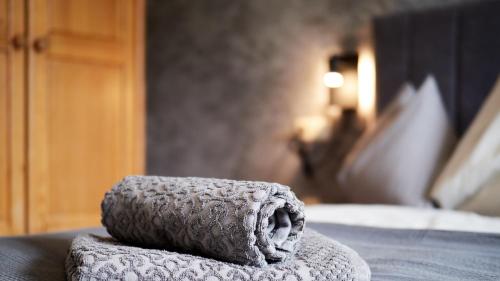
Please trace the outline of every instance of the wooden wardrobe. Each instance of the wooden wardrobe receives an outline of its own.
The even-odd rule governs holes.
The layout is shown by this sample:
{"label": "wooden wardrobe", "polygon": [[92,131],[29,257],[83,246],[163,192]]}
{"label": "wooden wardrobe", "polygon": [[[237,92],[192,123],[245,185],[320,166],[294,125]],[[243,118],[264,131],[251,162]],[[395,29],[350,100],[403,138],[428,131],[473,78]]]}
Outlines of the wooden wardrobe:
{"label": "wooden wardrobe", "polygon": [[100,203],[105,191],[125,175],[144,173],[144,87],[143,83],[144,5],[143,0],[0,0],[0,234],[19,234],[61,230],[100,224]]}

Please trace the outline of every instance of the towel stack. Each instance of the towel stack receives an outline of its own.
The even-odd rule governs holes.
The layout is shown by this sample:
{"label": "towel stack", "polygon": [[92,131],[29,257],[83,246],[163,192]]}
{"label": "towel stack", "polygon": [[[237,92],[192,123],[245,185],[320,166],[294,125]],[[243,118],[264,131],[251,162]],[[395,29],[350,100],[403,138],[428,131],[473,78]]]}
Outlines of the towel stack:
{"label": "towel stack", "polygon": [[94,236],[80,236],[73,241],[66,263],[68,280],[75,280],[229,280],[337,280],[369,280],[370,272],[365,262],[352,250],[311,230],[305,231],[304,206],[287,186],[274,183],[198,178],[181,178],[142,176],[128,176],[106,193],[102,206],[102,222],[113,238],[105,238]]}

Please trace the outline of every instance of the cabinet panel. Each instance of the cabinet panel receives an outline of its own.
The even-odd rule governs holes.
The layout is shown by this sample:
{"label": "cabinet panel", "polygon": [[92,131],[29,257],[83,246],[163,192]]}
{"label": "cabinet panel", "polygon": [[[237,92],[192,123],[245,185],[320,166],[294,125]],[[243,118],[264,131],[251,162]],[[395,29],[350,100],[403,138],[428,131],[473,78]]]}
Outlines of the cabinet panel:
{"label": "cabinet panel", "polygon": [[[9,168],[9,131],[9,115],[8,96],[9,94],[7,84],[7,55],[5,49],[2,48],[0,42],[0,119],[0,193],[0,234],[8,232],[6,228],[11,228],[7,225],[10,216],[9,197],[10,199]],[[0,7],[0,11],[2,11],[2,7]]]}
{"label": "cabinet panel", "polygon": [[37,232],[100,225],[100,202],[106,190],[125,175],[143,173],[143,106],[140,75],[140,45],[143,41],[138,21],[142,21],[142,1],[122,1],[98,0],[80,1],[39,0],[30,2],[30,32],[33,43],[43,41],[42,48],[33,48],[29,54],[30,77],[29,96],[29,232]]}
{"label": "cabinet panel", "polygon": [[123,18],[123,14],[120,10],[121,1],[117,0],[86,1],[78,0],[53,0],[47,3],[50,5],[49,10],[50,15],[49,19],[48,28],[57,33],[76,34],[80,36],[99,37],[110,39],[114,39],[119,37],[120,26],[120,22],[124,23]]}
{"label": "cabinet panel", "polygon": [[[48,64],[49,72],[47,89],[51,92],[47,96],[47,133],[49,148],[47,157],[48,173],[48,187],[50,195],[50,200],[48,216],[49,222],[60,214],[67,216],[86,214],[96,215],[95,219],[99,218],[98,202],[102,199],[105,190],[127,173],[123,165],[126,153],[123,141],[126,137],[123,115],[124,109],[122,82],[124,80],[121,67],[88,63],[68,60],[52,59]],[[94,224],[100,222],[94,219]]]}
{"label": "cabinet panel", "polygon": [[[26,220],[25,215],[25,146],[26,142],[25,105],[25,53],[21,43],[25,35],[24,16],[24,1],[16,1],[0,0],[0,234],[17,234],[24,233]],[[14,47],[13,40],[16,36],[20,44]]]}
{"label": "cabinet panel", "polygon": [[8,177],[9,163],[8,158],[9,144],[8,139],[9,131],[8,114],[9,110],[8,103],[8,95],[9,95],[7,83],[7,56],[8,56],[6,47],[7,43],[7,0],[0,0],[0,137],[0,163],[0,232],[7,232],[7,221],[10,213],[9,202],[9,182]]}

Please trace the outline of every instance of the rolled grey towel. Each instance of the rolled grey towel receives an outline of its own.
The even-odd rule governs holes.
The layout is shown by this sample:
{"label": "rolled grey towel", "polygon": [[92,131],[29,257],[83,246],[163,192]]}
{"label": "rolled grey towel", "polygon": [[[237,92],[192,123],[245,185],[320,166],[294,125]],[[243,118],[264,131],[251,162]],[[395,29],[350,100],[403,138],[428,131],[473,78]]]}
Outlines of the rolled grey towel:
{"label": "rolled grey towel", "polygon": [[213,280],[222,281],[228,280],[249,281],[263,280],[270,281],[321,281],[370,281],[370,269],[364,260],[353,250],[312,230],[306,230],[293,259],[283,263],[274,264],[264,267],[259,267],[223,262],[207,258],[163,250],[147,249],[125,245],[109,237],[85,236],[80,236],[74,239],[68,253],[66,260],[66,275],[68,281],[85,280],[155,280],[184,281],[188,280],[199,281]]}
{"label": "rolled grey towel", "polygon": [[288,187],[275,183],[199,178],[184,178],[145,176],[128,176],[107,192],[102,203],[102,222],[112,236],[123,242],[150,248],[175,249],[201,254],[218,259],[244,265],[263,266],[273,262],[281,262],[292,256],[303,232],[304,222],[303,203],[297,199]]}

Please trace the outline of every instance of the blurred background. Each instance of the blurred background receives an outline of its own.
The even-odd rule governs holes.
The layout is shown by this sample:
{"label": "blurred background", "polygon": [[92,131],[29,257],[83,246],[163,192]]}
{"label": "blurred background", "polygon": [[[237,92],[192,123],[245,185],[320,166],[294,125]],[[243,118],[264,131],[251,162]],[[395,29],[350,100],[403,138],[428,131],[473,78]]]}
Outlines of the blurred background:
{"label": "blurred background", "polygon": [[98,225],[100,216],[99,204],[105,191],[125,175],[140,174],[171,176],[191,176],[270,181],[289,185],[305,203],[346,202],[334,179],[343,159],[356,140],[375,119],[375,68],[371,22],[375,16],[446,6],[474,0],[315,0],[259,0],[245,1],[223,0],[147,0],[0,0],[0,234],[32,233]]}
{"label": "blurred background", "polygon": [[[274,181],[289,185],[305,200],[331,202],[343,201],[342,194],[336,187],[334,177],[344,157],[366,123],[372,122],[375,114],[374,60],[371,35],[371,19],[376,16],[412,10],[417,10],[469,1],[429,1],[397,0],[351,1],[347,0],[289,1],[148,1],[146,54],[147,64],[147,173],[162,175],[197,176]],[[339,106],[329,101],[329,89],[323,82],[323,75],[329,71],[329,60],[332,55],[358,53],[363,87],[355,91],[354,107],[359,120],[350,123],[331,134],[331,128],[340,121]],[[314,176],[305,177],[301,167],[301,157],[290,140],[298,130],[305,130],[303,139],[314,144],[308,146],[307,154],[314,167]]]}

